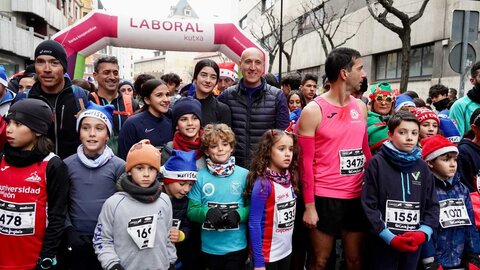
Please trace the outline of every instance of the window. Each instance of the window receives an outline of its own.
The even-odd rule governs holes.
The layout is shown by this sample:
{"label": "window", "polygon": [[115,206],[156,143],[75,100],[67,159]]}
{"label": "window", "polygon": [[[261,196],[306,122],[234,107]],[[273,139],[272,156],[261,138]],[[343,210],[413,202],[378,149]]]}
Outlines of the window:
{"label": "window", "polygon": [[271,8],[275,4],[275,0],[262,0],[262,12],[264,12]]}
{"label": "window", "polygon": [[[433,44],[412,48],[410,55],[410,66],[409,77],[414,77],[431,76],[433,69]],[[401,75],[401,64],[402,58],[400,49],[399,51],[390,52],[377,55],[375,58],[376,70],[375,68],[376,80],[383,80],[400,79]]]}
{"label": "window", "polygon": [[187,16],[191,16],[191,10],[189,9],[184,9],[184,15]]}

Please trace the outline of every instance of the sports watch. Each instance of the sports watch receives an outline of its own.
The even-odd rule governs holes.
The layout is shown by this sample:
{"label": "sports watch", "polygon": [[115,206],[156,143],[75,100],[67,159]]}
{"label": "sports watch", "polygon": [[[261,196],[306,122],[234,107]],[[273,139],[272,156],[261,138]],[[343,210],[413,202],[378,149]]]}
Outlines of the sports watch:
{"label": "sports watch", "polygon": [[57,264],[57,262],[56,258],[40,258],[38,262],[38,263],[42,269],[49,269]]}

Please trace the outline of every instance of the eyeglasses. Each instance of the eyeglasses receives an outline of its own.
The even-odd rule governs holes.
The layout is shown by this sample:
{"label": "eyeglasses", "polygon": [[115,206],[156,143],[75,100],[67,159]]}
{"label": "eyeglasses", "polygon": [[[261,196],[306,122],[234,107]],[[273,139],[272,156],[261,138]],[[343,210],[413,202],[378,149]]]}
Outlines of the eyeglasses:
{"label": "eyeglasses", "polygon": [[384,96],[381,94],[377,94],[375,98],[376,101],[380,102],[384,101],[388,103],[391,103],[393,101],[393,97],[389,95],[385,96]]}

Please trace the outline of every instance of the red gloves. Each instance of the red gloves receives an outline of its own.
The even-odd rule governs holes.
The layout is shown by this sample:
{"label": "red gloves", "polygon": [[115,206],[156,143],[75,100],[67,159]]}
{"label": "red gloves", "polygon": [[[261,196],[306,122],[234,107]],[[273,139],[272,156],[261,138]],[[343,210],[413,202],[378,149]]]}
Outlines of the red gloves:
{"label": "red gloves", "polygon": [[411,232],[406,232],[402,234],[403,236],[408,237],[412,237],[414,240],[414,244],[418,246],[424,243],[427,239],[427,237],[425,233],[420,231],[409,231]]}
{"label": "red gloves", "polygon": [[470,270],[480,270],[480,267],[479,267],[472,263],[468,263],[467,269]]}
{"label": "red gloves", "polygon": [[405,234],[401,234],[403,235],[398,235],[394,237],[390,243],[391,246],[397,250],[401,252],[413,252],[417,250],[419,246],[415,244],[415,239],[412,237],[405,236]]}

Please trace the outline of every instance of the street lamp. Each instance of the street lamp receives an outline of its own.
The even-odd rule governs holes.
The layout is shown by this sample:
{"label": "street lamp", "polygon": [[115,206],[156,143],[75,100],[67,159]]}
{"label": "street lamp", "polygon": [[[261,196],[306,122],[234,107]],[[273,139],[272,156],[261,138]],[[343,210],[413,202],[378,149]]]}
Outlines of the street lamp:
{"label": "street lamp", "polygon": [[280,23],[279,32],[280,30],[279,37],[279,53],[280,51],[279,58],[279,75],[278,73],[279,82],[281,82],[282,72],[282,65],[283,47],[283,41],[282,37],[283,29],[283,0],[280,0]]}

